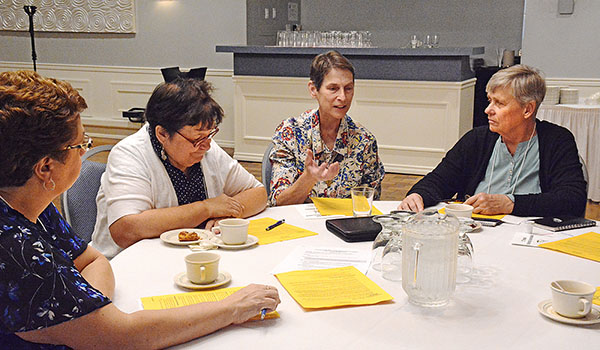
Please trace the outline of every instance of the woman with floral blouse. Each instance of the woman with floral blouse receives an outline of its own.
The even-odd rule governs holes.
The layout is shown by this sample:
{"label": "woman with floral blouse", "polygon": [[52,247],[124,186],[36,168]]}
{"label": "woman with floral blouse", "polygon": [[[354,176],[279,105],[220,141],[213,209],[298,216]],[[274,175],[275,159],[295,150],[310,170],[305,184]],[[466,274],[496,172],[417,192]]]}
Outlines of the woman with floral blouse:
{"label": "woman with floral blouse", "polygon": [[354,186],[367,185],[376,188],[375,199],[380,198],[381,182],[385,174],[383,165],[379,157],[376,139],[365,127],[353,121],[346,113],[350,108],[354,93],[354,67],[345,57],[334,50],[315,57],[311,65],[308,87],[312,97],[318,101],[318,109],[309,110],[296,117],[286,119],[276,129],[273,139],[274,147],[270,155],[272,166],[271,189],[269,201],[271,205],[285,205],[303,203],[313,196],[345,198],[350,196],[350,191]]}
{"label": "woman with floral blouse", "polygon": [[91,145],[91,140],[84,132],[79,113],[87,106],[85,101],[68,83],[42,77],[33,72],[20,71],[0,73],[0,187],[0,349],[51,349],[84,348],[113,349],[140,348],[146,349],[163,348],[190,340],[212,332],[233,323],[243,323],[264,309],[274,310],[279,302],[277,290],[271,286],[251,285],[218,302],[205,303],[167,310],[147,310],[126,314],[115,307],[111,302],[115,287],[114,277],[109,263],[104,256],[76,236],[51,202],[74,183],[80,172],[82,155]]}

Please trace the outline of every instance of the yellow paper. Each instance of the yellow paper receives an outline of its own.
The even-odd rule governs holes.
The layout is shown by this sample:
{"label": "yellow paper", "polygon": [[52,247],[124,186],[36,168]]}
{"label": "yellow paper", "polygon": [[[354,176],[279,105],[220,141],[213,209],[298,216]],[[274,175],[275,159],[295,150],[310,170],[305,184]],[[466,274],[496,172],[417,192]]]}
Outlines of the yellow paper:
{"label": "yellow paper", "polygon": [[[168,309],[191,305],[206,302],[212,302],[221,300],[232,294],[243,287],[234,287],[232,288],[228,288],[206,291],[191,292],[141,298],[142,303],[144,310],[157,310]],[[265,319],[280,317],[276,310],[265,315]],[[252,320],[260,319],[260,315],[255,316]]]}
{"label": "yellow paper", "polygon": [[[504,218],[507,215],[502,214],[496,215],[488,215],[472,213],[472,218],[483,218],[496,219],[500,220]],[[445,208],[440,208],[438,211],[439,213],[444,214],[445,214]]]}
{"label": "yellow paper", "polygon": [[375,304],[380,302],[392,300],[392,297],[353,266],[347,267],[316,270],[296,271],[281,273],[276,275],[280,282],[292,297],[304,308],[310,309],[325,308],[353,305],[366,305]]}
{"label": "yellow paper", "polygon": [[593,303],[597,305],[600,305],[600,287],[597,287],[596,291],[593,297]]}
{"label": "yellow paper", "polygon": [[262,218],[260,219],[251,220],[249,225],[248,234],[256,236],[259,240],[258,244],[260,245],[273,243],[288,240],[310,236],[317,235],[317,233],[285,223],[278,226],[268,231],[265,229],[269,226],[279,221],[271,218]]}
{"label": "yellow paper", "polygon": [[[338,215],[353,216],[352,199],[350,198],[327,198],[311,197],[312,200],[320,214],[324,216],[331,215]],[[383,213],[374,206],[373,205],[372,211],[372,215],[380,215]]]}
{"label": "yellow paper", "polygon": [[541,247],[552,250],[600,262],[600,234],[593,232],[589,232],[587,233],[561,240],[545,243],[538,246]]}

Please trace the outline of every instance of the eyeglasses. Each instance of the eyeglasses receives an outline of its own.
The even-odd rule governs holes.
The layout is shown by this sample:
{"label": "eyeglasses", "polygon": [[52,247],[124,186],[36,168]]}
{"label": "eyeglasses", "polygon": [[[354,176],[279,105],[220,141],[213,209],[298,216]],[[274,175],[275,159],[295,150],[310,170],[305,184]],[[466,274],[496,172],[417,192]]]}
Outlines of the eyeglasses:
{"label": "eyeglasses", "polygon": [[219,132],[219,128],[217,127],[209,131],[208,135],[195,140],[191,140],[182,134],[178,131],[176,131],[178,134],[193,145],[193,147],[197,147],[202,143],[208,140],[210,140]]}
{"label": "eyeglasses", "polygon": [[92,146],[93,145],[93,141],[91,137],[85,133],[84,132],[83,139],[83,143],[74,145],[69,145],[64,148],[63,147],[63,151],[74,149],[82,149],[87,152]]}

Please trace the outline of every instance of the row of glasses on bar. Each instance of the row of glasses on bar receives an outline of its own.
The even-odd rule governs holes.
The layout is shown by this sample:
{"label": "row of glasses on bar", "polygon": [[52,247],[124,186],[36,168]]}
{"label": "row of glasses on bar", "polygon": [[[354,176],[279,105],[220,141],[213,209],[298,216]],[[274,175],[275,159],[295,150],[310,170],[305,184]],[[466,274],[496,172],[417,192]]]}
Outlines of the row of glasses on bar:
{"label": "row of glasses on bar", "polygon": [[339,47],[362,48],[372,47],[371,34],[369,31],[278,31],[277,36],[277,46],[284,47]]}
{"label": "row of glasses on bar", "polygon": [[412,34],[409,43],[409,47],[412,48],[435,48],[439,47],[439,35],[435,34],[429,34],[425,36],[423,41],[418,35],[414,34]]}

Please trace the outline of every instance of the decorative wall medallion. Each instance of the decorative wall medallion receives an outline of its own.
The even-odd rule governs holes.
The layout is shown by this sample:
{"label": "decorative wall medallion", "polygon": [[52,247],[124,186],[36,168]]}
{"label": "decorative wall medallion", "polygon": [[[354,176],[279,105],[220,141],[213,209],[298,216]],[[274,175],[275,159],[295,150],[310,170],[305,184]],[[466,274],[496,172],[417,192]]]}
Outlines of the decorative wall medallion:
{"label": "decorative wall medallion", "polygon": [[23,9],[23,5],[33,5],[38,8],[34,16],[34,27],[35,31],[59,32],[108,33],[135,33],[135,0],[0,0],[0,30],[19,31],[27,31],[29,27],[29,18]]}

